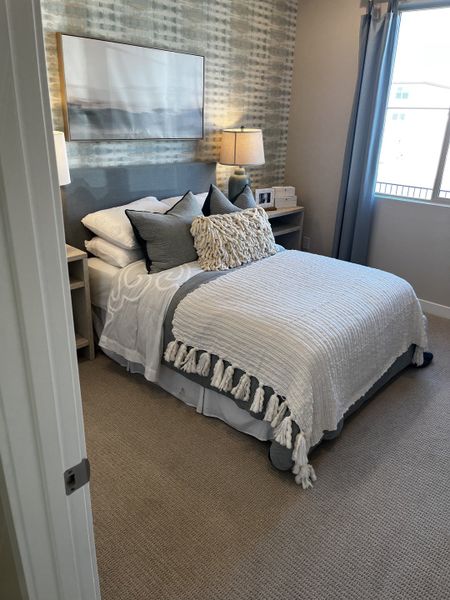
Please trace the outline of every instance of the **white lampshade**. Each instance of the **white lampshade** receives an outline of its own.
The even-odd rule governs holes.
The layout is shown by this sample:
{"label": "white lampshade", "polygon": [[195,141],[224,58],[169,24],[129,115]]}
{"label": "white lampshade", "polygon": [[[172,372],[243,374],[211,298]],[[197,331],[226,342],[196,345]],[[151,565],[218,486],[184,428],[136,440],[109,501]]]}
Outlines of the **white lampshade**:
{"label": "white lampshade", "polygon": [[59,131],[54,131],[54,139],[56,155],[57,165],[59,184],[61,186],[69,184],[71,182],[68,161],[66,145],[64,133]]}
{"label": "white lampshade", "polygon": [[223,132],[221,151],[219,162],[224,165],[244,166],[261,165],[265,163],[264,149],[262,131],[261,129],[246,129],[242,127],[235,129],[225,129]]}

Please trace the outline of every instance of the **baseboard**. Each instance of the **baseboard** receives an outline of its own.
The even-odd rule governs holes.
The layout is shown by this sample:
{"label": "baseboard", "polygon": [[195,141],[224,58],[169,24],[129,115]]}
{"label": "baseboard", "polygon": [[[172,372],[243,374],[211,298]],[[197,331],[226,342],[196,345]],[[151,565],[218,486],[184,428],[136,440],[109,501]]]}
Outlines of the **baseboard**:
{"label": "baseboard", "polygon": [[420,300],[421,305],[424,312],[436,316],[445,318],[450,320],[450,307],[442,305],[432,302],[424,300]]}

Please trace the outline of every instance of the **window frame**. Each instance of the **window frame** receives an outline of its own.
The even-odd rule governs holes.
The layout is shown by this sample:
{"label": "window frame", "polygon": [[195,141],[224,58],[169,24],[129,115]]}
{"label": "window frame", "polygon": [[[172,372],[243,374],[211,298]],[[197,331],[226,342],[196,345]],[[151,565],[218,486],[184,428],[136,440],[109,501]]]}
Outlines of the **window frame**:
{"label": "window frame", "polygon": [[441,196],[443,177],[449,155],[450,135],[450,107],[449,109],[447,123],[445,131],[439,160],[434,184],[431,201],[443,203],[444,202],[450,203],[450,193],[448,198]]}
{"label": "window frame", "polygon": [[[448,197],[441,195],[444,172],[448,161],[450,161],[450,108],[449,106],[446,126],[442,143],[433,186],[430,198],[426,198],[410,196],[404,196],[382,192],[374,192],[375,197],[389,197],[406,201],[417,201],[426,203],[445,204],[450,205],[450,189]],[[422,10],[428,10],[436,8],[450,8],[450,0],[434,0],[412,1],[409,3],[405,0],[405,4],[402,4],[399,8],[400,13],[407,12],[418,12]],[[391,184],[384,182],[378,182],[378,179],[375,183],[375,188],[379,183],[386,186],[388,185],[410,189],[419,189],[415,186],[395,184]],[[431,188],[421,188],[420,189],[428,190]],[[384,127],[383,129],[383,137],[384,135]]]}

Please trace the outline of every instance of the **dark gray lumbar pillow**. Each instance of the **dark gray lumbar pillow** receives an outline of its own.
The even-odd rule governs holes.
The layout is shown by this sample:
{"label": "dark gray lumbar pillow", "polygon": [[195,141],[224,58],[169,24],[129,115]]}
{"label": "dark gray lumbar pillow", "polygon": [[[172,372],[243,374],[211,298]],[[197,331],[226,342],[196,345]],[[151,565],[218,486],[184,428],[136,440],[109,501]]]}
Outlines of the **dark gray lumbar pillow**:
{"label": "dark gray lumbar pillow", "polygon": [[197,255],[190,230],[193,219],[203,214],[194,195],[189,190],[180,201],[164,214],[153,213],[146,211],[125,210],[146,256],[147,268],[149,273],[157,273],[197,259]]}
{"label": "dark gray lumbar pillow", "polygon": [[230,200],[235,206],[243,210],[256,207],[256,203],[251,189],[247,184],[240,193],[236,197]]}
{"label": "dark gray lumbar pillow", "polygon": [[215,185],[211,184],[208,195],[203,206],[203,215],[208,216],[218,214],[226,214],[240,211],[241,209],[233,204]]}

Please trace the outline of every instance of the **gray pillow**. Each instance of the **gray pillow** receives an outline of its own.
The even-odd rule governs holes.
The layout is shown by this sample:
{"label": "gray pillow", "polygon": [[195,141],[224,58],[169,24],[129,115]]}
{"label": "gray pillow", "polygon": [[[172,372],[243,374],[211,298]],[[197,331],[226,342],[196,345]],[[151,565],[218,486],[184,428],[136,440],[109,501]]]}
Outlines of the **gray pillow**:
{"label": "gray pillow", "polygon": [[227,214],[250,208],[256,207],[256,203],[254,199],[253,194],[250,187],[247,184],[240,193],[232,199],[230,201],[215,185],[211,184],[208,195],[202,208],[204,216],[208,216],[216,214]]}
{"label": "gray pillow", "polygon": [[197,255],[190,230],[193,218],[203,214],[194,195],[189,190],[180,201],[164,214],[151,213],[146,211],[125,210],[132,225],[136,235],[144,251],[146,258],[147,269],[149,273],[157,273],[197,259]]}
{"label": "gray pillow", "polygon": [[217,214],[226,214],[240,211],[241,209],[233,204],[215,185],[211,184],[208,195],[202,208],[204,217]]}
{"label": "gray pillow", "polygon": [[248,185],[245,185],[244,189],[234,198],[230,200],[235,206],[243,210],[256,207],[256,203],[251,189]]}

